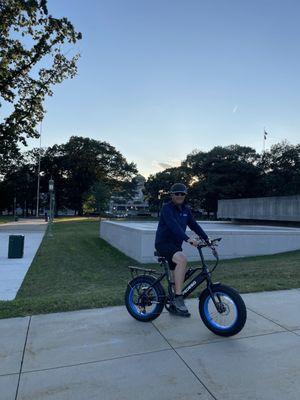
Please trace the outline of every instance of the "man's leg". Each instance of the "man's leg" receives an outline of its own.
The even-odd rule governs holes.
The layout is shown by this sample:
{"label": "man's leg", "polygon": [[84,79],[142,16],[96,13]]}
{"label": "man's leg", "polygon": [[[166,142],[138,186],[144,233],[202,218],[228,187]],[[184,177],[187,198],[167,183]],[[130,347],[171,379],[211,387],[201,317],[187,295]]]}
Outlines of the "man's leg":
{"label": "man's leg", "polygon": [[179,251],[173,254],[172,260],[176,265],[175,269],[173,272],[174,279],[175,285],[175,294],[181,294],[185,276],[187,263],[187,259],[185,255],[182,251]]}

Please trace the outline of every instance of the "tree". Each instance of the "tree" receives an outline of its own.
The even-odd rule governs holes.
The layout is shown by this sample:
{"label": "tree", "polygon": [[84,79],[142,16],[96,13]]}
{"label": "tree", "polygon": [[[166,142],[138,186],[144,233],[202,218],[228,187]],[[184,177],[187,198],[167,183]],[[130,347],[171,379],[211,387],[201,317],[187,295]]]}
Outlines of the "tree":
{"label": "tree", "polygon": [[[41,151],[40,193],[48,194],[48,186],[50,178],[54,179],[56,209],[71,208],[78,214],[82,216],[84,203],[88,208],[94,203],[95,208],[102,210],[109,195],[130,196],[134,191],[136,183],[132,178],[138,172],[134,163],[128,163],[121,153],[108,143],[88,138],[72,136],[67,143],[50,147]],[[39,149],[36,148],[22,154],[22,161],[9,169],[0,183],[0,210],[11,208],[15,195],[22,208],[25,204],[30,209],[35,209],[36,205],[37,176],[38,170]]]}
{"label": "tree", "polygon": [[300,145],[292,145],[286,140],[271,146],[269,151],[264,152],[262,156],[259,164],[263,172],[261,178],[260,186],[262,187],[264,196],[293,195],[299,194],[300,190]]}
{"label": "tree", "polygon": [[168,168],[163,171],[155,174],[150,175],[145,183],[145,194],[150,206],[153,210],[157,210],[161,206],[162,202],[169,199],[169,191],[171,187],[174,183],[179,182],[183,183],[189,186],[192,178],[191,171],[188,167],[184,166]]}
{"label": "tree", "polygon": [[1,115],[0,120],[0,173],[4,172],[10,160],[18,156],[20,151],[17,145],[21,143],[26,146],[26,138],[38,138],[39,134],[36,128],[37,124],[41,121],[45,113],[43,102],[46,96],[53,96],[52,86],[61,82],[67,78],[72,78],[76,75],[77,69],[76,64],[79,54],[67,59],[67,53],[63,52],[65,43],[75,44],[82,37],[80,32],[76,32],[70,21],[66,18],[57,19],[47,13],[47,0],[0,0],[0,106],[7,116]]}
{"label": "tree", "polygon": [[131,188],[132,175],[138,172],[134,163],[128,163],[121,153],[108,143],[88,138],[72,136],[66,144],[52,146],[47,149],[41,160],[41,170],[43,174],[41,185],[47,184],[51,176],[55,182],[55,188],[57,209],[65,207],[73,209],[81,216],[83,212],[83,205],[87,195],[91,190],[94,184],[100,181],[106,186],[111,194],[123,194]]}
{"label": "tree", "polygon": [[100,181],[98,181],[93,185],[91,189],[84,198],[83,210],[86,212],[99,213],[99,217],[103,211],[107,209],[107,207],[111,194],[111,193],[107,185]]}
{"label": "tree", "polygon": [[124,189],[129,185],[133,174],[138,172],[134,163],[128,163],[121,153],[108,143],[88,138],[78,137],[72,136],[69,141],[65,145],[61,146],[66,161],[65,170],[65,174],[67,177],[67,185],[66,189],[68,194],[69,203],[69,207],[74,208],[81,215],[83,211],[82,207],[84,194],[91,189],[95,182],[100,181],[107,185],[111,193],[116,194],[122,193]]}
{"label": "tree", "polygon": [[260,169],[258,165],[259,156],[254,149],[246,146],[231,145],[226,147],[217,146],[208,152],[196,151],[189,154],[183,164],[191,168],[194,178],[194,183],[191,187],[191,194],[192,198],[197,200],[206,211],[216,213],[218,199],[233,198],[252,197],[258,194],[259,188],[258,184],[260,173]]}
{"label": "tree", "polygon": [[15,166],[9,170],[5,176],[5,179],[1,183],[1,191],[2,191],[0,203],[0,209],[1,211],[6,208],[10,211],[12,211],[15,197],[16,201],[16,205],[23,209],[23,215],[27,216],[29,210],[35,210],[36,190],[36,174],[33,166],[26,163],[24,159],[19,165]]}

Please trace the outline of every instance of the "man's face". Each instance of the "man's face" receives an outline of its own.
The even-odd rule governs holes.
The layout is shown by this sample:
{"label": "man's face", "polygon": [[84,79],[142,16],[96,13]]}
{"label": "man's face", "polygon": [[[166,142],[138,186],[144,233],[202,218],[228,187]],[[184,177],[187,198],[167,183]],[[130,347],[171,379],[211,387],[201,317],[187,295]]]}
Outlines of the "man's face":
{"label": "man's face", "polygon": [[174,203],[178,205],[181,205],[184,201],[186,196],[185,193],[181,192],[176,192],[171,195],[171,198]]}

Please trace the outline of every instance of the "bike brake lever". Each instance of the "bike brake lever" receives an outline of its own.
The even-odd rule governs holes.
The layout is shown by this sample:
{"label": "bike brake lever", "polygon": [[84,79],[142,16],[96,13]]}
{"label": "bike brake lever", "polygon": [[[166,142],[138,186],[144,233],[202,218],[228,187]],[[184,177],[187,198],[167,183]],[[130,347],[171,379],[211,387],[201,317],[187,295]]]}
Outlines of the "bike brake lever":
{"label": "bike brake lever", "polygon": [[214,258],[218,258],[218,254],[215,248],[213,247],[211,247],[213,255],[216,257]]}

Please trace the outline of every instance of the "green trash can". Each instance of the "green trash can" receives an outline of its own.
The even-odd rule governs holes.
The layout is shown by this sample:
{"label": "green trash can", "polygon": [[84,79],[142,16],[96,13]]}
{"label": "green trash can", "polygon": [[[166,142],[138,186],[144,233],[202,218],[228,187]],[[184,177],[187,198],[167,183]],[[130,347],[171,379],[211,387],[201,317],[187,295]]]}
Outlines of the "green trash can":
{"label": "green trash can", "polygon": [[8,258],[22,258],[24,253],[24,235],[11,235],[10,234],[9,239]]}

